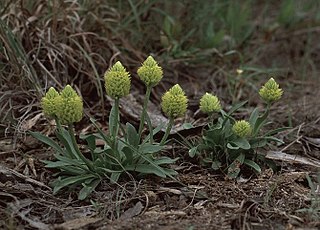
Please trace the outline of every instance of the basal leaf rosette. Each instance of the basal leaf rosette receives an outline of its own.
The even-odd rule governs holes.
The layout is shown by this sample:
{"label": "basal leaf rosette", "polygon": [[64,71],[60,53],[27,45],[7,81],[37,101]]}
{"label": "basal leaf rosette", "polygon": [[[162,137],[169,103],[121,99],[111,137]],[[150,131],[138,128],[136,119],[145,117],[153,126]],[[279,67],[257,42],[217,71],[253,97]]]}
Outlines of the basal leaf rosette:
{"label": "basal leaf rosette", "polygon": [[60,96],[57,101],[57,116],[61,123],[64,124],[71,124],[75,122],[78,122],[82,119],[83,115],[83,102],[81,98],[76,92],[70,85],[68,85],[61,91]]}
{"label": "basal leaf rosette", "polygon": [[219,100],[218,97],[209,93],[206,93],[201,97],[200,102],[200,110],[205,113],[210,114],[214,112],[219,112],[221,109],[221,105]]}
{"label": "basal leaf rosette", "polygon": [[264,87],[263,85],[259,91],[259,93],[260,97],[267,103],[271,103],[276,101],[280,99],[283,93],[283,90],[280,88],[278,83],[272,78],[271,78],[265,83]]}
{"label": "basal leaf rosette", "polygon": [[162,69],[154,59],[152,56],[149,56],[142,64],[142,66],[138,68],[138,69],[137,73],[140,78],[145,84],[148,87],[152,87],[158,84],[161,80],[163,76],[163,72]]}
{"label": "basal leaf rosette", "polygon": [[41,103],[41,105],[44,115],[50,118],[54,118],[56,116],[57,108],[57,101],[60,96],[58,92],[52,87],[50,87],[50,88],[43,98],[42,96]]}
{"label": "basal leaf rosette", "polygon": [[186,113],[188,100],[186,96],[184,91],[182,89],[178,84],[176,84],[168,91],[162,96],[162,101],[161,105],[162,109],[166,116],[170,118],[175,118],[183,116]]}
{"label": "basal leaf rosette", "polygon": [[244,120],[239,120],[241,121],[236,121],[232,128],[232,131],[238,136],[243,138],[244,137],[249,137],[251,135],[252,129],[250,123]]}
{"label": "basal leaf rosette", "polygon": [[118,99],[125,96],[129,94],[131,83],[130,75],[123,66],[120,61],[118,61],[107,71],[106,72],[104,77],[105,81],[105,86],[107,94],[114,99]]}

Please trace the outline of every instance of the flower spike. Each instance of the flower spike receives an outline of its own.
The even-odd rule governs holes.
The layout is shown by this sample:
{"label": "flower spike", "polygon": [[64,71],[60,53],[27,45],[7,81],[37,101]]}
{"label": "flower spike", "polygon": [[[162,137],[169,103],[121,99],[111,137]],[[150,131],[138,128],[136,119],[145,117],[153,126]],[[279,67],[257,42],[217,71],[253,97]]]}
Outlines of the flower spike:
{"label": "flower spike", "polygon": [[241,121],[236,121],[232,128],[233,131],[237,136],[242,137],[247,137],[251,135],[252,129],[250,123],[244,120],[239,120]]}
{"label": "flower spike", "polygon": [[56,116],[57,108],[56,104],[57,100],[60,96],[58,92],[52,87],[50,87],[50,88],[43,98],[41,100],[41,106],[43,111],[46,117],[53,118]]}
{"label": "flower spike", "polygon": [[283,93],[283,90],[280,88],[278,83],[272,78],[271,78],[265,83],[264,87],[263,85],[259,91],[259,93],[260,97],[267,103],[271,103],[276,101],[280,99]]}
{"label": "flower spike", "polygon": [[107,94],[114,99],[118,99],[120,98],[128,95],[130,90],[131,82],[130,75],[123,66],[120,61],[118,61],[107,71],[106,72],[104,77],[105,79],[105,86]]}
{"label": "flower spike", "polygon": [[221,105],[219,100],[218,97],[213,95],[209,93],[206,93],[201,97],[200,102],[200,110],[205,113],[210,114],[214,112],[219,112],[221,109]]}
{"label": "flower spike", "polygon": [[83,115],[83,102],[81,98],[76,92],[70,85],[68,85],[61,91],[59,99],[57,101],[57,116],[61,123],[64,124],[71,124],[75,122],[78,122],[82,119]]}
{"label": "flower spike", "polygon": [[159,83],[163,76],[163,72],[162,69],[154,59],[152,56],[149,56],[143,63],[141,67],[140,66],[137,72],[137,73],[140,78],[145,84],[148,87],[153,87]]}
{"label": "flower spike", "polygon": [[170,118],[174,118],[183,116],[186,112],[187,108],[187,104],[188,100],[186,96],[185,97],[185,93],[182,89],[178,84],[176,84],[168,91],[162,96],[162,101],[161,106],[164,113]]}

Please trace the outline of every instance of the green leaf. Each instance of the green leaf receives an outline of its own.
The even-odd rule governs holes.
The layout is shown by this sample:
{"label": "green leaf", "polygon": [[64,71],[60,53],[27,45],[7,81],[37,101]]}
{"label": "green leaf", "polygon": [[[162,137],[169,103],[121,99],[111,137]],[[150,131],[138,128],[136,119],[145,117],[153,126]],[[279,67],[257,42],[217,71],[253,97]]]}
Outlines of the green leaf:
{"label": "green leaf", "polygon": [[232,148],[230,149],[236,149],[236,147],[247,150],[251,148],[251,147],[247,139],[243,138],[237,138],[237,139],[230,141],[227,145],[228,149],[229,148],[231,144]]}
{"label": "green leaf", "polygon": [[[159,124],[156,128],[151,131],[150,132],[143,141],[142,144],[143,145],[153,138],[155,134],[156,135],[159,131],[163,130],[162,129],[165,125],[165,123],[160,123],[162,124]],[[146,116],[146,120],[148,121],[148,116]],[[151,140],[150,143],[152,144]]]}
{"label": "green leaf", "polygon": [[180,157],[176,158],[172,159],[173,158],[165,157],[161,157],[161,158],[154,160],[154,162],[156,165],[169,164],[175,163],[179,158]]}
{"label": "green leaf", "polygon": [[62,179],[57,179],[54,184],[53,194],[55,194],[61,189],[67,186],[75,184],[80,184],[88,179],[96,177],[92,174],[88,174],[86,175],[80,175],[69,177]]}
{"label": "green leaf", "polygon": [[263,138],[268,141],[273,141],[277,142],[281,144],[285,144],[284,143],[282,140],[275,137],[269,136]]}
{"label": "green leaf", "polygon": [[280,132],[290,129],[292,128],[290,127],[281,127],[283,128],[278,128],[267,132],[264,136],[271,136],[279,133]]}
{"label": "green leaf", "polygon": [[126,160],[124,164],[132,164],[133,160],[133,155],[134,153],[130,147],[126,146],[124,146],[122,150],[122,151],[125,155],[126,156]]}
{"label": "green leaf", "polygon": [[[102,139],[110,146],[112,145],[112,141],[109,136],[106,135],[96,123],[95,118],[94,120],[91,116],[90,118],[90,121],[98,131],[99,135],[100,133],[100,138]],[[95,135],[98,137],[98,136],[96,133]]]}
{"label": "green leaf", "polygon": [[221,162],[219,161],[213,161],[211,167],[213,170],[218,170],[221,166]]}
{"label": "green leaf", "polygon": [[251,127],[255,127],[256,122],[259,116],[259,112],[258,108],[255,108],[251,114],[249,120],[249,124],[250,122]]}
{"label": "green leaf", "polygon": [[137,147],[139,144],[139,136],[134,126],[132,125],[128,122],[126,124],[126,138],[129,144],[133,146],[133,147]]}
{"label": "green leaf", "polygon": [[125,166],[125,169],[128,171],[132,171],[139,172],[145,174],[154,174],[160,177],[164,178],[166,177],[166,173],[162,170],[159,170],[159,168],[149,164],[137,164],[135,165],[131,165]]}
{"label": "green leaf", "polygon": [[80,135],[80,137],[81,139],[86,141],[88,145],[89,150],[93,153],[96,148],[96,138],[97,138],[95,134],[90,134],[88,135]]}
{"label": "green leaf", "polygon": [[166,168],[162,168],[162,169],[165,173],[166,175],[173,176],[178,175],[178,173],[173,169]]}
{"label": "green leaf", "polygon": [[96,161],[98,158],[98,152],[96,150],[97,146],[96,148],[96,135],[94,134],[91,134],[87,135],[80,135],[80,138],[84,140],[86,140],[89,151],[90,150],[92,161]]}
{"label": "green leaf", "polygon": [[203,158],[202,161],[206,164],[212,164],[212,162],[213,162],[211,158],[207,157]]}
{"label": "green leaf", "polygon": [[228,177],[232,178],[236,178],[239,174],[240,172],[240,168],[241,166],[244,162],[245,158],[245,154],[241,153],[240,153],[238,157],[229,165],[228,170]]}
{"label": "green leaf", "polygon": [[74,146],[73,145],[72,137],[71,137],[69,132],[65,129],[61,129],[61,132],[57,132],[56,135],[58,138],[62,143],[66,149],[65,154],[67,156],[71,158],[81,159],[80,158],[78,155],[77,151],[76,151]]}
{"label": "green leaf", "polygon": [[[141,157],[141,158],[140,162],[143,158],[144,162],[143,163],[149,162],[149,167],[151,166],[155,171],[155,173],[153,174],[160,175],[165,175],[164,178],[167,174],[167,176],[174,180],[177,180],[170,174],[168,174],[166,170],[154,163],[152,159],[151,159],[145,155],[144,154],[146,153],[139,150],[132,148],[132,146],[128,145],[134,152],[134,154]],[[150,145],[150,148],[151,152],[148,151],[147,154],[148,153],[157,152],[161,150],[164,146],[154,145],[146,143],[146,144],[143,145],[146,151],[148,149]],[[129,170],[130,169],[134,171],[135,166],[129,165],[129,167],[128,165],[124,167],[124,171],[125,169]],[[159,148],[160,146],[161,148],[161,149]],[[127,144],[126,142],[125,144]],[[127,168],[128,166],[129,168]]]}
{"label": "green leaf", "polygon": [[119,179],[120,175],[121,177],[122,172],[113,172],[112,174],[111,172],[110,181],[112,183],[116,183]]}
{"label": "green leaf", "polygon": [[85,162],[84,162],[80,159],[73,159],[63,156],[56,154],[55,153],[54,157],[60,161],[61,161],[71,164],[69,165],[74,165],[82,168],[83,169],[88,169]]}
{"label": "green leaf", "polygon": [[259,165],[255,162],[251,160],[247,159],[245,159],[244,161],[244,165],[245,164],[249,166],[259,173],[261,173],[261,169]]}
{"label": "green leaf", "polygon": [[241,170],[241,169],[237,167],[231,167],[233,166],[229,167],[229,169],[233,169],[229,171],[228,169],[228,176],[229,178],[233,178],[233,179],[237,178]]}
{"label": "green leaf", "polygon": [[257,138],[255,138],[251,140],[250,140],[249,144],[250,143],[252,149],[256,148],[263,147],[267,144],[267,140],[263,137],[259,138],[261,137]]}
{"label": "green leaf", "polygon": [[239,149],[239,146],[235,145],[231,142],[232,143],[227,143],[227,147],[228,149],[232,149],[236,150]]}
{"label": "green leaf", "polygon": [[156,153],[160,151],[165,147],[163,146],[152,144],[147,143],[142,145],[141,145],[139,149],[139,151],[144,154],[150,153],[148,154]]}
{"label": "green leaf", "polygon": [[194,146],[196,147],[192,147],[188,152],[189,156],[193,158],[196,154],[198,150],[198,146]]}
{"label": "green leaf", "polygon": [[248,102],[249,101],[245,101],[238,103],[232,106],[232,107],[227,114],[230,116],[231,115],[240,108]]}
{"label": "green leaf", "polygon": [[44,143],[48,145],[54,149],[60,154],[62,155],[64,154],[64,150],[54,141],[50,138],[38,132],[34,132],[30,131],[28,132],[35,138]]}
{"label": "green leaf", "polygon": [[83,187],[80,191],[78,195],[78,199],[81,200],[82,200],[86,199],[99,184],[101,180],[100,179],[97,179],[93,180],[88,183],[82,183]]}
{"label": "green leaf", "polygon": [[54,161],[56,162],[50,161],[42,161],[46,164],[45,167],[48,168],[59,168],[63,166],[69,166],[74,164],[68,163],[70,162],[58,161]]}
{"label": "green leaf", "polygon": [[193,123],[183,123],[182,128],[185,129],[190,129],[195,127],[191,124]]}
{"label": "green leaf", "polygon": [[253,135],[256,136],[259,132],[261,128],[262,128],[266,121],[267,117],[269,113],[269,112],[268,108],[263,115],[258,117],[253,127]]}
{"label": "green leaf", "polygon": [[77,166],[74,166],[71,165],[67,166],[62,166],[59,168],[61,172],[61,173],[71,175],[82,175],[88,172],[88,170],[83,169]]}

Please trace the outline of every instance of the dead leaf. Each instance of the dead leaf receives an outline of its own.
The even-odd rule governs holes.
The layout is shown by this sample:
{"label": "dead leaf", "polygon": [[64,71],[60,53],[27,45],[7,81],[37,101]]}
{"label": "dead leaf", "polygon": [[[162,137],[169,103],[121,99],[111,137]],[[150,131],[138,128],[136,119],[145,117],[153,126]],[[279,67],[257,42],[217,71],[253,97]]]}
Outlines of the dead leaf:
{"label": "dead leaf", "polygon": [[25,120],[21,126],[21,130],[26,131],[30,130],[37,122],[43,115],[43,113],[40,113],[38,114],[34,117],[28,120]]}
{"label": "dead leaf", "polygon": [[303,164],[315,167],[320,168],[320,162],[315,160],[296,155],[287,154],[283,152],[269,151],[266,156],[267,159],[277,160],[284,161],[290,163],[296,163]]}
{"label": "dead leaf", "polygon": [[79,229],[91,224],[93,224],[103,219],[101,218],[86,217],[82,217],[80,218],[74,219],[63,223],[55,226],[56,229],[67,229],[65,230]]}
{"label": "dead leaf", "polygon": [[121,219],[129,219],[140,214],[144,207],[143,206],[141,202],[140,201],[136,203],[134,207],[130,208],[123,213],[120,218]]}
{"label": "dead leaf", "polygon": [[181,195],[182,193],[183,192],[177,189],[168,188],[164,187],[160,187],[159,190],[175,194],[176,195]]}

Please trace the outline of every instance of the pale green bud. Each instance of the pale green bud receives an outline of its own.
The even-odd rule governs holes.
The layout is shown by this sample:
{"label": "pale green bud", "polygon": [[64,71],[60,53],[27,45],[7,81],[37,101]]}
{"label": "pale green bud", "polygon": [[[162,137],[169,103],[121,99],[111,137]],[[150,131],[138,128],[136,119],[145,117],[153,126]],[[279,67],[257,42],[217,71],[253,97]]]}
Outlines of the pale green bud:
{"label": "pale green bud", "polygon": [[57,106],[56,107],[57,98],[61,97],[60,96],[59,93],[54,89],[56,88],[51,87],[50,88],[44,97],[42,97],[41,102],[41,106],[43,111],[45,115],[46,116],[50,118],[54,118],[56,116],[56,112]]}
{"label": "pale green bud", "polygon": [[131,83],[130,75],[123,66],[120,61],[118,61],[107,71],[106,72],[104,77],[105,81],[105,86],[107,94],[114,99],[123,97],[129,94]]}
{"label": "pale green bud", "polygon": [[221,109],[221,105],[219,100],[218,97],[209,93],[205,93],[200,100],[200,109],[202,112],[210,114],[211,113],[215,112],[219,112]]}
{"label": "pale green bud", "polygon": [[184,92],[181,87],[177,84],[176,84],[168,91],[162,96],[162,101],[161,106],[163,111],[166,115],[167,116],[171,118],[181,117],[182,116],[186,113],[188,100]]}
{"label": "pale green bud", "polygon": [[259,93],[260,97],[267,103],[271,103],[276,101],[280,99],[283,93],[283,91],[280,87],[279,89],[279,84],[272,78],[271,78],[265,83],[264,87],[263,85],[259,91]]}
{"label": "pale green bud", "polygon": [[155,60],[154,60],[152,56],[149,56],[143,63],[141,67],[139,67],[137,73],[140,78],[145,84],[146,86],[151,87],[152,87],[158,84],[162,78],[163,77],[163,73],[162,69]]}
{"label": "pale green bud", "polygon": [[57,101],[57,116],[61,123],[64,124],[70,124],[75,122],[79,122],[82,119],[83,115],[83,103],[81,98],[76,92],[70,85],[68,85],[61,91],[59,99]]}
{"label": "pale green bud", "polygon": [[244,120],[239,120],[241,121],[236,121],[232,128],[232,130],[237,136],[242,137],[247,137],[251,135],[252,129],[250,123]]}

